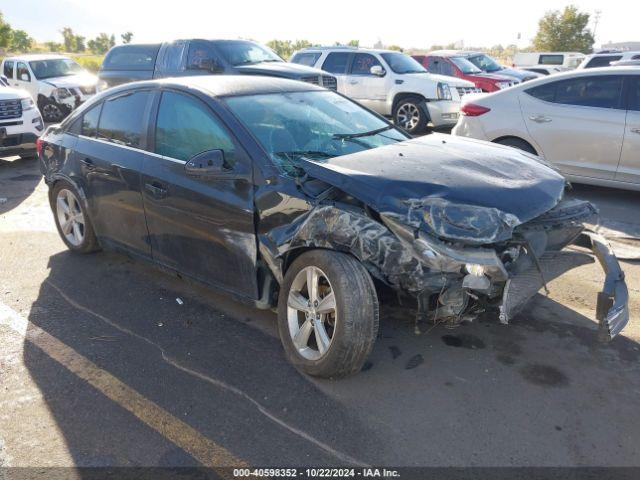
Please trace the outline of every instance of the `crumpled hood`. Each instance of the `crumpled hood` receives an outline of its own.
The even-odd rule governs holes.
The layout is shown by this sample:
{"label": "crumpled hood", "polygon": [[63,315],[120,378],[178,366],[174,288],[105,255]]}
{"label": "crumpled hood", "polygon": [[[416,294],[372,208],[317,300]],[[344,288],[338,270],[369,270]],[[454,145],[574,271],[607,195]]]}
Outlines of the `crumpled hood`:
{"label": "crumpled hood", "polygon": [[537,161],[534,157],[511,148],[480,141],[438,134],[431,134],[426,136],[383,147],[326,160],[301,160],[300,165],[312,176],[337,187],[368,205],[380,213],[389,213],[401,216],[408,216],[410,208],[415,207],[416,201],[445,202],[491,208],[517,218],[517,224],[526,222],[553,208],[562,197],[565,180],[559,173]]}
{"label": "crumpled hood", "polygon": [[315,68],[297,64],[284,62],[265,62],[254,64],[234,67],[241,73],[246,74],[257,74],[283,77],[288,78],[298,78],[303,76],[318,75],[326,75],[330,76],[331,74]]}
{"label": "crumpled hood", "polygon": [[89,73],[78,74],[58,77],[47,78],[42,81],[58,88],[64,88],[87,87],[93,86],[97,84],[98,80],[97,76]]}

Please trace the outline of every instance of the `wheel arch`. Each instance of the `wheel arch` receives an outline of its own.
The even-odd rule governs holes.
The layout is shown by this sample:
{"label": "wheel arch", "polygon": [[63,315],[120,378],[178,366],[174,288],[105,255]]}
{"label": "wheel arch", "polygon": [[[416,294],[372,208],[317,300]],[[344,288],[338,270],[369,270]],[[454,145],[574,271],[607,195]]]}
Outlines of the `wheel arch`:
{"label": "wheel arch", "polygon": [[528,140],[519,135],[515,135],[511,134],[512,135],[503,135],[491,140],[492,143],[500,143],[500,142],[508,139],[512,139],[520,141],[524,143],[530,147],[536,155],[541,156],[540,150],[538,147]]}
{"label": "wheel arch", "polygon": [[[424,95],[413,92],[405,91],[403,92],[399,92],[394,95],[392,103],[391,110],[392,114],[394,113],[397,106],[400,101],[409,97],[417,97],[426,103],[430,101]],[[428,109],[424,108],[428,116]]]}

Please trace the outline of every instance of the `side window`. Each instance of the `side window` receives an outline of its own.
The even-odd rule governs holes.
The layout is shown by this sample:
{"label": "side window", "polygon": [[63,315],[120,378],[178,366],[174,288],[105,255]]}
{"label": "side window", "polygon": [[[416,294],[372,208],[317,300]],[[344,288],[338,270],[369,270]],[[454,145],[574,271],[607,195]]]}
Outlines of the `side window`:
{"label": "side window", "polygon": [[548,83],[532,88],[526,90],[526,93],[540,100],[549,102],[553,102],[555,98],[556,87],[559,82],[551,82],[553,83]]}
{"label": "side window", "polygon": [[155,153],[176,159],[187,161],[195,155],[209,150],[220,149],[224,151],[226,160],[230,165],[234,165],[234,144],[229,135],[219,121],[205,104],[198,100],[182,94],[166,91],[162,95],[157,118],[155,138]]}
{"label": "side window", "polygon": [[629,98],[629,103],[628,108],[629,110],[640,111],[640,76],[632,76],[634,77],[629,77],[630,81]]}
{"label": "side window", "polygon": [[292,58],[291,62],[312,67],[314,66],[318,59],[322,54],[318,52],[316,53],[298,53]]}
{"label": "side window", "polygon": [[429,59],[429,63],[427,68],[427,72],[436,74],[440,73],[440,65],[442,61],[439,57],[432,57]]}
{"label": "side window", "polygon": [[542,54],[544,55],[540,55],[538,63],[542,65],[563,65],[564,59],[564,55],[556,55]]}
{"label": "side window", "polygon": [[[31,75],[28,68],[26,64],[22,62],[18,62],[17,65],[17,72],[16,79],[18,80],[31,81]],[[26,79],[23,79],[23,75],[26,75]]]}
{"label": "side window", "polygon": [[621,59],[623,55],[610,55],[608,56],[597,56],[592,58],[585,66],[585,68],[591,68],[609,66],[612,61],[616,61]]}
{"label": "side window", "polygon": [[14,77],[14,61],[5,61],[3,68],[3,73],[7,78],[8,79],[13,79]]}
{"label": "side window", "polygon": [[143,130],[145,122],[144,117],[149,96],[149,92],[143,91],[123,95],[110,100],[106,100],[103,105],[98,128],[98,138],[104,139],[117,144],[138,148],[142,148]]}
{"label": "side window", "polygon": [[441,62],[440,68],[440,72],[442,75],[449,76],[455,76],[455,71],[452,65],[447,61],[443,59]]}
{"label": "side window", "polygon": [[345,74],[347,69],[347,65],[350,53],[346,52],[333,52],[329,53],[323,64],[322,69],[328,72],[336,74]]}
{"label": "side window", "polygon": [[187,70],[204,70],[208,72],[221,72],[223,69],[223,64],[210,43],[201,41],[190,42],[189,47],[187,61]]}
{"label": "side window", "polygon": [[582,77],[558,82],[554,101],[558,103],[572,105],[605,108],[615,109],[620,107],[620,103],[622,90],[623,78],[616,76],[597,76],[595,77]]}
{"label": "side window", "polygon": [[91,137],[95,137],[97,134],[98,126],[98,122],[100,117],[100,113],[102,108],[102,103],[92,108],[84,114],[82,118],[81,133],[84,136]]}
{"label": "side window", "polygon": [[351,69],[351,74],[356,75],[371,75],[370,69],[374,66],[378,66],[382,67],[381,63],[374,56],[370,54],[362,53],[355,54]]}
{"label": "side window", "polygon": [[171,73],[178,72],[183,68],[183,63],[182,61],[184,57],[186,48],[186,42],[182,41],[176,41],[166,46],[166,48],[159,54],[158,65],[158,69],[164,73]]}

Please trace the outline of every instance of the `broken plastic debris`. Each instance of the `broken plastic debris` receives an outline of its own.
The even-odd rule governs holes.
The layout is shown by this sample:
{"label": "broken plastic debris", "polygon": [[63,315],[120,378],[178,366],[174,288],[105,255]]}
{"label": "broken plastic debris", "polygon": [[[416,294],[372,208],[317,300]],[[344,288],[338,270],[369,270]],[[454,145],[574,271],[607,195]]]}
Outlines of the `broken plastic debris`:
{"label": "broken plastic debris", "polygon": [[178,297],[177,296],[176,301],[178,305],[183,305],[184,303],[182,299]]}

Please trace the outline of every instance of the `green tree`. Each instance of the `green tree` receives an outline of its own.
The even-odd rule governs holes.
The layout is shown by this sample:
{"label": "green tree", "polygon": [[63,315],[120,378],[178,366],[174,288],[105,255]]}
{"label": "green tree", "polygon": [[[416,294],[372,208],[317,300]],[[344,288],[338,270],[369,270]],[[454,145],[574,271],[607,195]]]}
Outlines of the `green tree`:
{"label": "green tree", "polygon": [[359,40],[350,40],[347,44],[348,46],[353,47],[359,47]]}
{"label": "green tree", "polygon": [[74,51],[77,52],[83,52],[86,50],[85,37],[80,35],[75,35],[74,39],[75,47]]}
{"label": "green tree", "polygon": [[293,46],[291,40],[280,40],[274,39],[267,42],[267,46],[273,50],[276,54],[287,61],[293,52]]}
{"label": "green tree", "polygon": [[13,32],[10,24],[5,21],[2,13],[0,11],[0,48],[8,49],[12,44],[13,36]]}
{"label": "green tree", "polygon": [[390,45],[386,47],[389,51],[390,50],[396,51],[403,52],[403,48],[397,45]]}
{"label": "green tree", "polygon": [[122,41],[125,44],[129,44],[131,41],[133,37],[133,33],[129,31],[128,31],[120,35],[122,36],[121,37]]}
{"label": "green tree", "polygon": [[577,7],[573,5],[568,5],[562,12],[558,10],[548,11],[539,22],[538,31],[533,40],[533,45],[536,51],[577,51],[585,53],[591,52],[594,42],[594,38],[591,32],[587,27],[590,17],[588,13],[580,12]]}
{"label": "green tree", "polygon": [[18,51],[23,52],[27,52],[31,50],[33,46],[33,39],[28,35],[26,31],[22,30],[13,30],[12,48]]}
{"label": "green tree", "polygon": [[115,36],[113,35],[110,36],[105,33],[100,33],[95,39],[89,40],[87,44],[90,50],[94,53],[98,54],[102,54],[106,53],[109,49],[115,45]]}
{"label": "green tree", "polygon": [[48,42],[44,42],[47,48],[50,52],[59,52],[63,50],[63,44],[57,42],[53,42],[52,41]]}
{"label": "green tree", "polygon": [[65,27],[59,32],[62,34],[63,40],[64,50],[67,52],[74,52],[76,46],[75,35],[73,31],[70,27]]}

